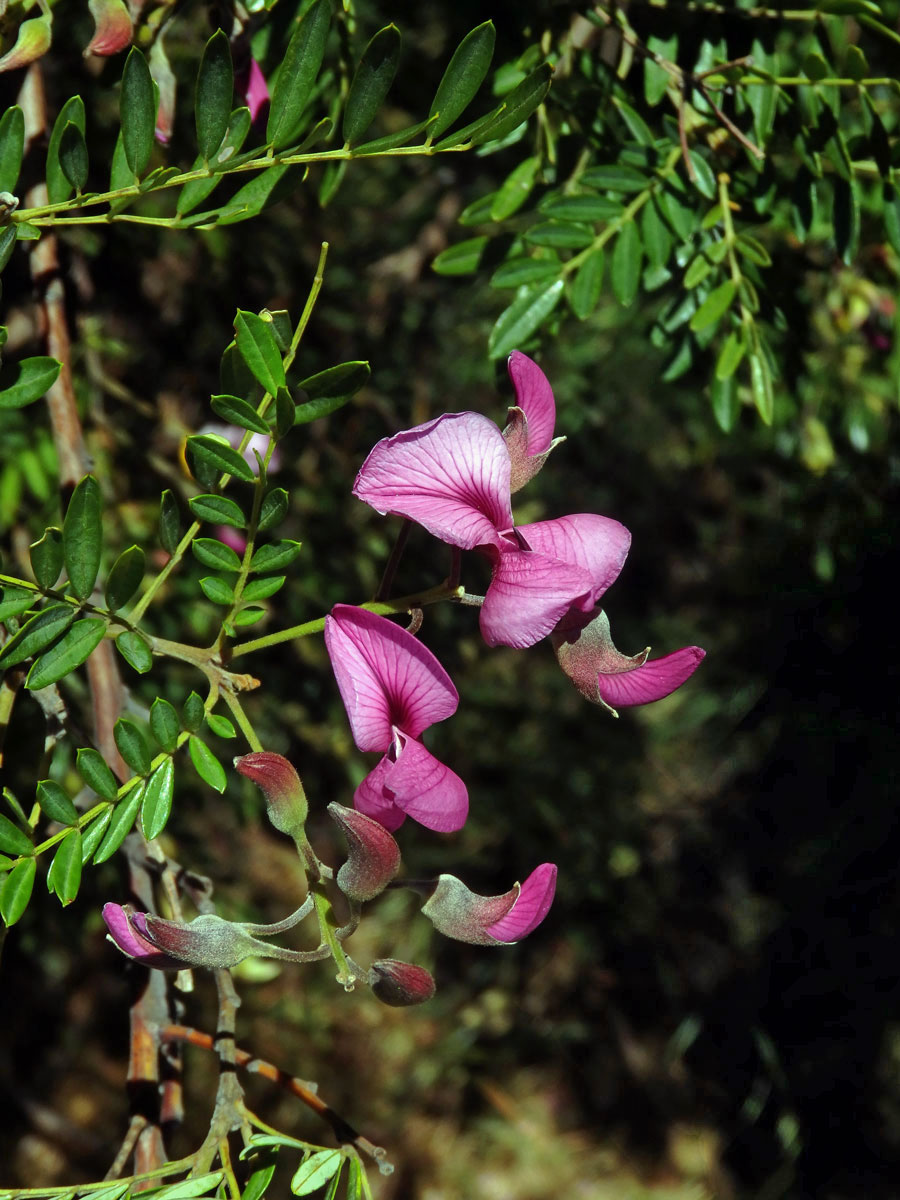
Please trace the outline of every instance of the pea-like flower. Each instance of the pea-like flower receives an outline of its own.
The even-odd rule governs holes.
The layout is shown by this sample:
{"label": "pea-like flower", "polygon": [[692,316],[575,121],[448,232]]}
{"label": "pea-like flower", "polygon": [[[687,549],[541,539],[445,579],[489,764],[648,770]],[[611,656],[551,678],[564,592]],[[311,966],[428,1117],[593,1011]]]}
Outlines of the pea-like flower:
{"label": "pea-like flower", "polygon": [[535,362],[520,351],[514,351],[508,358],[508,372],[516,394],[516,404],[509,409],[509,417],[503,432],[511,462],[511,492],[515,493],[542,468],[552,450],[566,438],[553,438],[556,412],[553,392],[545,375]]}
{"label": "pea-like flower", "polygon": [[553,901],[557,877],[557,866],[551,863],[543,863],[530,874],[523,884],[516,883],[510,891],[500,896],[486,897],[472,892],[460,879],[448,874],[441,874],[433,893],[422,909],[439,932],[456,940],[483,945],[512,944],[527,936],[543,921]]}
{"label": "pea-like flower", "polygon": [[459,695],[442,665],[419,640],[392,621],[355,606],[337,605],[325,622],[325,641],[357,749],[382,752],[382,759],[355,791],[354,806],[389,830],[397,829],[408,815],[429,829],[445,832],[462,828],[468,812],[468,793],[461,779],[429,752],[419,739],[426,729],[456,712]]}
{"label": "pea-like flower", "polygon": [[239,925],[212,914],[204,914],[187,923],[175,922],[134,910],[132,906],[108,902],[103,906],[102,915],[111,939],[121,952],[145,966],[163,970],[176,970],[190,966],[220,969],[233,967],[252,954],[270,954],[269,947],[257,941]]}

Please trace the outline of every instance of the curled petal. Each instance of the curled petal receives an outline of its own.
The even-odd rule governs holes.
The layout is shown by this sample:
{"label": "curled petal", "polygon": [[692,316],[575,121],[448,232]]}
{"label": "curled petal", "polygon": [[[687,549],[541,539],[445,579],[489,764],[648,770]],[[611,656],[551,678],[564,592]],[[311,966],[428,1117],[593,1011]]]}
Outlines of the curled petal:
{"label": "curled petal", "polygon": [[469,412],[446,415],[377,443],[359,472],[352,492],[381,513],[398,514],[417,522],[439,539],[467,550],[482,545],[501,546],[500,534],[513,526],[510,502],[510,458],[499,428],[485,416]]}
{"label": "curled petal", "polygon": [[592,592],[593,584],[589,573],[577,565],[567,564],[529,550],[508,549],[495,559],[493,576],[480,611],[481,632],[488,645],[504,645],[520,648],[529,647],[550,633],[573,604],[586,601]]}
{"label": "curled petal", "polygon": [[325,622],[325,642],[357,747],[361,750],[386,751],[391,744],[393,726],[415,738],[431,725],[452,715],[458,706],[458,694],[449,676],[432,653],[415,637],[390,620],[354,606],[337,605]]}
{"label": "curled petal", "polygon": [[680,649],[658,659],[650,660],[630,671],[619,673],[597,673],[597,689],[602,700],[612,708],[646,704],[667,696],[680,687],[695,671],[706,654],[705,650],[695,646]]}
{"label": "curled petal", "polygon": [[521,891],[511,910],[498,921],[487,928],[486,933],[498,942],[509,943],[517,942],[533,931],[544,919],[554,899],[557,876],[557,866],[551,863],[544,863],[535,869],[521,886]]}
{"label": "curled petal", "polygon": [[124,955],[151,968],[175,970],[181,969],[184,965],[182,961],[160,951],[154,943],[135,928],[133,918],[137,915],[131,905],[120,905],[110,902],[103,905],[102,916],[109,933],[109,938]]}
{"label": "curled petal", "polygon": [[593,607],[604,592],[615,581],[622,569],[631,544],[631,534],[619,521],[599,515],[582,513],[516,527],[532,550],[563,563],[579,567],[591,577],[591,587],[589,607]]}
{"label": "curled petal", "polygon": [[431,830],[451,833],[464,825],[468,812],[468,794],[464,783],[455,773],[432,755],[421,742],[399,733],[398,738],[401,747],[394,762],[387,756],[383,777],[383,787],[389,799],[405,814]]}
{"label": "curled petal", "polygon": [[131,43],[133,30],[132,20],[124,0],[88,0],[88,6],[95,23],[95,32],[90,42],[84,51],[84,55],[110,56],[116,54]]}
{"label": "curled petal", "polygon": [[372,818],[390,832],[397,830],[406,819],[406,814],[395,802],[385,786],[386,772],[392,765],[386,755],[357,787],[354,796],[354,805],[357,811]]}
{"label": "curled petal", "polygon": [[508,358],[508,372],[516,394],[516,405],[523,413],[527,421],[527,453],[531,455],[540,454],[550,449],[556,416],[555,401],[551,387],[544,373],[534,361],[520,351],[514,351]]}

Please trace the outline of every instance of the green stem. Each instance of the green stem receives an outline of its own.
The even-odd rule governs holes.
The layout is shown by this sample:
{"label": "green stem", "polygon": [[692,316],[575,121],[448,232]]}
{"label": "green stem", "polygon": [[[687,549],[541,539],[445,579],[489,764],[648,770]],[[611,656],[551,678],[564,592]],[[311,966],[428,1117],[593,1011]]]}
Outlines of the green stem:
{"label": "green stem", "polygon": [[223,689],[221,694],[242,732],[252,751],[262,751],[263,747],[257,735],[245,713],[236,695],[229,690]]}

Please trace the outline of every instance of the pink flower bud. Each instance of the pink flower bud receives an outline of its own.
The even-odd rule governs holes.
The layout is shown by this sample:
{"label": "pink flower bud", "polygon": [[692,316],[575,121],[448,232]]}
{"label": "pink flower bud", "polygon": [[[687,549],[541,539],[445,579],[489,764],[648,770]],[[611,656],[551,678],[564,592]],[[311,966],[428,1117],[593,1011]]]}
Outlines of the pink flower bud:
{"label": "pink flower bud", "polygon": [[472,892],[463,882],[450,874],[442,874],[432,895],[422,909],[440,933],[457,940],[483,945],[511,944],[527,936],[543,920],[551,905],[555,891],[557,869],[554,864],[544,863],[534,870],[523,885],[517,884],[508,892],[498,897],[485,897]]}
{"label": "pink flower bud", "polygon": [[132,20],[124,0],[88,0],[88,6],[95,23],[95,31],[91,41],[84,51],[84,55],[110,56],[116,54],[130,44],[133,31]]}
{"label": "pink flower bud", "polygon": [[0,72],[11,70],[28,64],[43,56],[51,46],[51,19],[49,15],[33,18],[23,21],[18,30],[16,41],[10,50],[0,58]]}
{"label": "pink flower bud", "polygon": [[369,970],[369,982],[375,996],[384,1003],[396,1007],[409,1006],[425,1002],[435,994],[435,984],[433,978],[427,970],[419,966],[392,959],[376,961]]}
{"label": "pink flower bud", "polygon": [[344,832],[348,843],[349,857],[337,872],[336,879],[338,886],[349,899],[362,902],[370,900],[377,896],[397,874],[400,864],[400,849],[391,834],[376,820],[360,812],[332,802],[328,806],[328,812]]}
{"label": "pink flower bud", "polygon": [[234,765],[238,772],[256,783],[265,796],[269,820],[276,829],[296,839],[304,837],[304,827],[308,811],[308,804],[302,784],[294,767],[282,756],[276,753],[261,751],[234,758]]}
{"label": "pink flower bud", "polygon": [[171,921],[136,911],[129,905],[122,906],[107,902],[103,907],[102,914],[112,940],[123,953],[146,966],[166,970],[177,970],[187,966],[197,966],[212,969],[223,969],[233,967],[250,955],[258,953],[260,947],[243,928],[213,914],[204,914],[185,924]]}

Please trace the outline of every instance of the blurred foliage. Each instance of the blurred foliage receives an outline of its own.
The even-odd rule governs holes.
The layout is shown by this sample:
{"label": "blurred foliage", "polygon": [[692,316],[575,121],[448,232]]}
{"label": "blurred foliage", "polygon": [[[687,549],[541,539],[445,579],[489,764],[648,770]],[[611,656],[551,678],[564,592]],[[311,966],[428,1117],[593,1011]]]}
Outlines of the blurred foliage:
{"label": "blurred foliage", "polygon": [[[896,240],[888,215],[897,123],[896,40],[897,4],[818,19],[747,16],[745,5],[495,7],[501,89],[545,53],[557,62],[553,86],[536,122],[492,155],[352,163],[325,211],[308,188],[237,230],[92,226],[58,234],[74,330],[74,380],[95,474],[103,482],[105,567],[135,542],[159,570],[159,491],[171,488],[185,529],[195,485],[182,457],[185,437],[205,426],[235,308],[301,311],[323,239],[331,244],[324,287],[294,370],[296,382],[337,362],[370,360],[372,379],[339,414],[292,430],[280,443],[278,477],[293,503],[278,532],[304,549],[254,633],[293,625],[374,593],[397,527],[350,499],[353,475],[375,439],[448,410],[472,408],[501,420],[511,392],[487,345],[508,296],[485,286],[510,259],[570,262],[583,251],[528,240],[556,197],[588,192],[624,210],[638,193],[578,184],[585,171],[624,162],[656,181],[666,149],[637,165],[621,152],[634,137],[622,104],[676,149],[682,112],[692,151],[715,178],[712,194],[696,185],[680,148],[667,178],[691,221],[653,278],[645,265],[629,305],[610,262],[586,313],[568,285],[523,343],[553,382],[565,444],[518,502],[519,521],[555,516],[574,506],[620,518],[633,531],[633,552],[607,603],[623,651],[698,643],[710,652],[697,677],[676,696],[613,721],[581,702],[545,648],[485,651],[467,608],[429,609],[423,634],[459,686],[460,712],[433,733],[433,749],[469,783],[473,816],[459,835],[400,831],[408,871],[451,870],[486,892],[502,890],[546,856],[560,861],[559,898],[543,927],[512,951],[434,942],[410,899],[390,893],[354,938],[353,953],[415,958],[435,971],[439,994],[426,1008],[400,1013],[335,988],[328,967],[242,972],[238,1041],[292,1073],[318,1080],[329,1102],[388,1150],[398,1171],[375,1184],[381,1197],[709,1196],[892,1197],[888,1164],[900,1148],[900,997],[896,977],[895,666],[893,579],[898,531]],[[125,1053],[131,975],[103,942],[98,907],[125,885],[113,859],[87,874],[78,898],[63,913],[41,885],[3,951],[2,1184],[29,1186],[101,1177],[126,1130]],[[341,853],[322,815],[330,799],[346,803],[363,773],[320,641],[306,639],[237,660],[263,682],[246,707],[265,744],[296,762],[316,810],[311,837],[325,860]],[[274,921],[299,900],[295,852],[262,823],[258,794],[231,772],[221,797],[185,775],[164,845],[179,860],[213,876],[224,915]],[[51,430],[42,407],[0,412],[0,501],[5,563],[26,571],[29,544],[62,519]],[[423,3],[403,21],[404,55],[378,133],[420,121],[451,51],[484,14],[482,5]],[[737,265],[760,299],[730,394],[712,383],[729,333],[746,331],[740,291],[705,330],[690,320],[730,270],[723,217],[702,226],[726,186],[736,237],[756,239],[772,266],[743,253]],[[85,68],[79,39],[57,39],[44,62],[52,112],[78,87],[111,155],[121,62]],[[197,584],[206,569],[188,560],[148,619],[155,636],[209,640],[219,620]],[[44,745],[44,713],[22,692],[5,738],[5,786],[30,797]],[[13,257],[2,275],[10,357],[44,353],[24,255]],[[187,1153],[204,1134],[215,1060],[188,1048],[189,1122],[171,1149]],[[496,196],[525,159],[537,159],[531,195],[502,221],[454,228],[460,215]],[[396,583],[400,594],[446,575],[447,551],[414,531]],[[250,1101],[273,1124],[317,1140],[320,1126],[264,1080],[249,1079]],[[189,13],[168,45],[182,95],[189,95],[209,27]],[[42,771],[78,795],[73,746],[90,744],[87,726],[62,739]],[[487,239],[465,281],[429,268],[472,232]],[[128,713],[142,723],[162,682],[125,669]],[[252,44],[269,73],[290,14],[278,4]],[[772,426],[757,420],[749,364],[754,355],[772,371]],[[355,7],[354,52],[392,15],[365,3]],[[169,665],[164,692],[179,707],[197,685],[196,671]],[[767,152],[762,167],[712,111],[698,76],[733,123]],[[214,999],[205,980],[189,1003],[193,1025],[214,1028]],[[791,189],[812,174],[822,201],[808,224]],[[87,723],[86,685],[78,673],[65,680],[67,704]],[[716,70],[747,53],[782,83],[752,83],[747,66]],[[193,138],[188,104],[176,108],[173,144]],[[855,71],[886,83],[827,84]],[[711,268],[691,289],[686,274],[700,260]],[[769,129],[755,109],[771,88]],[[477,590],[480,568],[467,562],[464,583]],[[226,762],[236,743],[208,738]],[[611,224],[590,219],[592,246]],[[288,1195],[286,1166],[269,1195]]]}

